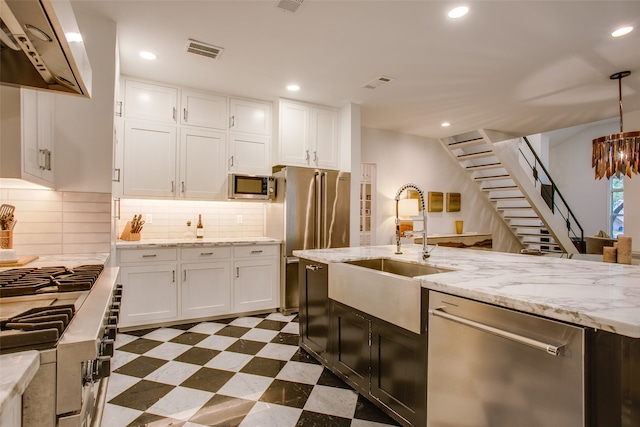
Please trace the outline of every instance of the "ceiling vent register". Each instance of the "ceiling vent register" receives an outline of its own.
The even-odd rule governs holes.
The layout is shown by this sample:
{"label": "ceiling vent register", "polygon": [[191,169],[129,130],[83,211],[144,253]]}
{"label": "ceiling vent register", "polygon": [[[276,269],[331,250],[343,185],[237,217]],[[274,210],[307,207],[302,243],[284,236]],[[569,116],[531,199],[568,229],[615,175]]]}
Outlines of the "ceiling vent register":
{"label": "ceiling vent register", "polygon": [[208,44],[191,39],[189,39],[186,48],[187,52],[207,57],[216,60],[217,60],[225,49]]}
{"label": "ceiling vent register", "polygon": [[278,0],[274,6],[287,12],[295,13],[302,4],[304,0]]}
{"label": "ceiling vent register", "polygon": [[394,80],[391,77],[381,76],[364,85],[363,88],[371,89],[375,89],[382,85],[390,82]]}

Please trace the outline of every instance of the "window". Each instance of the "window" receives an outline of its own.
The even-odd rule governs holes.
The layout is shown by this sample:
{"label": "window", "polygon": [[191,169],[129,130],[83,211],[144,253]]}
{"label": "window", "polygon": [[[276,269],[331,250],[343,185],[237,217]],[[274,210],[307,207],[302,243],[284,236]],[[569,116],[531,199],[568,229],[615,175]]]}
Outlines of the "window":
{"label": "window", "polygon": [[619,178],[612,176],[610,180],[610,229],[612,238],[617,238],[617,236],[623,234],[624,224],[624,207],[623,178]]}

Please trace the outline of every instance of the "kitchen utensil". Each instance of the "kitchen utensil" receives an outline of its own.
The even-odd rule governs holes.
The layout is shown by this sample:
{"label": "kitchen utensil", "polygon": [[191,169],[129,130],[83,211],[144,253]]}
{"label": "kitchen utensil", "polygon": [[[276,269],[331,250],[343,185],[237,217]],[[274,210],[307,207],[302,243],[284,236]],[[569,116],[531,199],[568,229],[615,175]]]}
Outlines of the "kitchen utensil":
{"label": "kitchen utensil", "polygon": [[8,230],[8,223],[13,219],[13,215],[15,208],[13,205],[3,204],[0,207],[0,229],[4,230]]}

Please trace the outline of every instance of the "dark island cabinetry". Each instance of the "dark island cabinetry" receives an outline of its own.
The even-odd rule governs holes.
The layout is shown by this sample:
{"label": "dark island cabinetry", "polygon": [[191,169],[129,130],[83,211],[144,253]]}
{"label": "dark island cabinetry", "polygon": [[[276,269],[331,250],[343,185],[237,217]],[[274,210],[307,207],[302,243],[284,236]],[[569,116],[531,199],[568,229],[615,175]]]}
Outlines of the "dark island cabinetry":
{"label": "dark island cabinetry", "polygon": [[[426,314],[422,316],[420,335],[331,299],[328,294],[328,265],[300,258],[300,346],[366,398],[378,406],[403,425],[424,427],[426,423],[427,349]],[[422,294],[423,302],[429,296],[425,290]]]}
{"label": "dark island cabinetry", "polygon": [[328,285],[328,268],[326,264],[300,259],[299,266],[299,295],[300,301],[299,312],[300,332],[301,338],[299,345],[326,365],[328,354],[329,320]]}

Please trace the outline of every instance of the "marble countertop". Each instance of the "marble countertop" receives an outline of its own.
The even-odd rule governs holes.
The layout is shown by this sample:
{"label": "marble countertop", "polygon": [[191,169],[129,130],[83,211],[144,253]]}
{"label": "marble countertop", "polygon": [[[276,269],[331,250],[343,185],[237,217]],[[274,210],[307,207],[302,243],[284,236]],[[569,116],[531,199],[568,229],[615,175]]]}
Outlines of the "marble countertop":
{"label": "marble countertop", "polygon": [[22,395],[30,382],[38,371],[40,363],[40,356],[38,351],[32,350],[22,352],[0,355],[0,414],[5,410],[5,406],[13,397]]}
{"label": "marble countertop", "polygon": [[143,248],[151,246],[169,247],[178,246],[206,246],[227,245],[258,244],[281,244],[282,240],[265,237],[239,237],[217,238],[205,238],[201,239],[192,238],[172,239],[148,239],[137,241],[127,241],[119,240],[115,243],[117,248]]}
{"label": "marble countertop", "polygon": [[640,338],[640,266],[615,264],[571,259],[441,247],[436,247],[427,261],[421,261],[421,245],[402,245],[402,255],[395,255],[395,245],[382,246],[293,251],[294,255],[319,262],[332,263],[382,257],[426,264],[455,271],[414,278],[425,288],[571,323],[608,331],[634,338]]}
{"label": "marble countertop", "polygon": [[0,271],[15,268],[21,268],[59,266],[63,266],[71,268],[81,265],[88,264],[106,264],[109,259],[110,253],[106,252],[104,253],[70,254],[50,255],[41,255],[39,258],[20,267],[4,267],[0,268]]}

